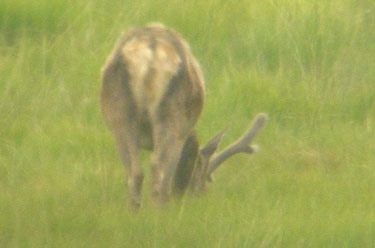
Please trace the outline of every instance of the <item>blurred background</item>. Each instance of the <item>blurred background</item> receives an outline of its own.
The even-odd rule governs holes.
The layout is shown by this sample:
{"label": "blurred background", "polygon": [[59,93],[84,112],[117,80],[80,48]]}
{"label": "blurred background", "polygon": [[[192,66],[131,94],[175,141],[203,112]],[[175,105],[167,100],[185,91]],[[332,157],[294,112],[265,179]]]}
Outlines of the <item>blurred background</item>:
{"label": "blurred background", "polygon": [[[125,0],[0,0],[0,247],[375,247],[375,147],[374,136],[375,106],[375,2],[371,0],[226,0],[129,1]],[[270,121],[256,141],[262,150],[254,156],[238,155],[227,162],[218,171],[208,193],[202,197],[188,196],[181,202],[171,203],[165,211],[155,210],[149,200],[149,176],[146,177],[144,206],[138,216],[128,212],[126,202],[125,171],[119,160],[112,137],[102,121],[99,104],[101,83],[100,70],[121,33],[132,27],[146,24],[152,22],[161,22],[175,29],[185,37],[202,66],[206,80],[207,98],[203,114],[198,124],[199,136],[202,144],[226,126],[228,130],[221,147],[228,145],[245,131],[257,112],[269,113]],[[142,153],[144,167],[147,172],[149,154]]]}

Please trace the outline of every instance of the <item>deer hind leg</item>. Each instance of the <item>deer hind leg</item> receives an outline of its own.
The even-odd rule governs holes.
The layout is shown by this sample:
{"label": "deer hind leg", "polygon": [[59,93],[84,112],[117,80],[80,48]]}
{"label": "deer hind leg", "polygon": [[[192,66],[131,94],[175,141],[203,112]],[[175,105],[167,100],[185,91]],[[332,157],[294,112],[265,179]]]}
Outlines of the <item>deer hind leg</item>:
{"label": "deer hind leg", "polygon": [[132,138],[128,130],[121,128],[123,129],[118,129],[113,132],[115,137],[116,142],[118,151],[122,162],[127,171],[127,176],[128,196],[129,200],[128,201],[129,207],[133,209],[138,209],[141,205],[141,195],[143,179],[144,178],[143,171],[140,164],[138,156],[139,150],[138,146],[136,143],[136,139]]}
{"label": "deer hind leg", "polygon": [[172,121],[170,122],[166,122],[155,125],[153,134],[154,140],[154,149],[151,163],[152,177],[152,198],[156,205],[161,205],[168,201],[171,192],[171,186],[176,169],[185,140],[179,127],[176,122]]}
{"label": "deer hind leg", "polygon": [[125,128],[114,130],[114,134],[118,150],[120,157],[127,171],[127,176],[128,194],[129,198],[128,203],[130,208],[136,210],[140,208],[141,204],[141,197],[143,180],[144,176],[143,171],[140,164],[138,154],[139,150],[136,137],[134,137],[134,131],[128,130]]}
{"label": "deer hind leg", "polygon": [[138,158],[139,146],[138,141],[139,131],[137,127],[137,108],[129,87],[129,76],[125,67],[120,63],[112,62],[103,70],[103,77],[102,98],[101,100],[104,119],[114,135],[118,151],[121,159],[127,171],[127,179],[129,200],[128,202],[130,207],[135,209],[139,208],[141,201],[141,194],[143,178],[143,172]]}

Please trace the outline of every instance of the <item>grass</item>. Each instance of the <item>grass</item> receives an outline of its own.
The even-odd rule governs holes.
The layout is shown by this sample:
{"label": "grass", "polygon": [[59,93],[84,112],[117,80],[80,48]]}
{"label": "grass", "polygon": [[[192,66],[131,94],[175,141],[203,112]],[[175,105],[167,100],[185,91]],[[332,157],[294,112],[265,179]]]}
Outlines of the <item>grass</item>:
{"label": "grass", "polygon": [[[375,247],[375,126],[375,68],[375,5],[372,0],[314,0],[164,1],[118,1],[2,0],[0,7],[0,247]],[[182,203],[172,202],[165,211],[155,210],[150,203],[146,184],[144,209],[137,215],[127,212],[124,172],[115,149],[112,137],[102,121],[98,103],[100,88],[100,69],[121,32],[132,26],[141,25],[157,20],[173,27],[185,36],[202,65],[207,83],[207,102],[198,126],[200,139],[203,143],[220,130],[230,126],[222,146],[228,145],[246,129],[251,118],[258,112],[268,112],[271,121],[257,140],[262,152],[252,157],[241,155],[228,161],[218,172],[208,194],[203,197],[186,197]],[[142,157],[145,165],[148,161],[146,152]]]}

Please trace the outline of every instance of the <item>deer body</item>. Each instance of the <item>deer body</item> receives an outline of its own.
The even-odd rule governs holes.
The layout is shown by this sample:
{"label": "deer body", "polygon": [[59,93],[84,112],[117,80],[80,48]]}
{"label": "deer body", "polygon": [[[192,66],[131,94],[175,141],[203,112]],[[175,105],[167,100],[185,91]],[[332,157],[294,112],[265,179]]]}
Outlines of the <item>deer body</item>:
{"label": "deer body", "polygon": [[266,116],[261,116],[262,121],[257,130],[253,131],[252,137],[243,142],[232,147],[229,152],[225,151],[217,156],[212,162],[214,166],[210,168],[210,158],[214,154],[222,136],[220,133],[201,149],[196,136],[195,125],[202,111],[205,94],[205,86],[202,72],[186,41],[176,32],[160,24],[153,24],[145,27],[133,29],[124,34],[107,60],[102,72],[102,81],[101,104],[104,119],[114,136],[121,159],[127,170],[127,178],[129,201],[130,207],[138,209],[141,203],[141,195],[143,180],[143,172],[138,156],[140,149],[147,149],[152,150],[151,166],[151,191],[154,202],[163,203],[167,201],[171,192],[182,195],[189,186],[195,191],[200,191],[204,190],[206,182],[210,180],[212,172],[226,159],[236,153],[241,152],[251,153],[255,150],[249,144],[256,134],[265,123]]}
{"label": "deer body", "polygon": [[[139,149],[153,149],[152,165],[152,195],[155,201],[162,202],[167,200],[171,186],[185,141],[191,136],[195,135],[194,127],[201,113],[204,101],[205,87],[201,70],[189,47],[182,37],[175,32],[160,25],[150,25],[143,28],[134,29],[126,33],[121,39],[108,60],[103,70],[103,80],[101,101],[104,118],[109,127],[114,135],[121,158],[127,170],[130,204],[135,207],[139,206],[141,199],[141,190],[143,178],[143,173],[138,157]],[[195,161],[196,157],[189,160]]]}

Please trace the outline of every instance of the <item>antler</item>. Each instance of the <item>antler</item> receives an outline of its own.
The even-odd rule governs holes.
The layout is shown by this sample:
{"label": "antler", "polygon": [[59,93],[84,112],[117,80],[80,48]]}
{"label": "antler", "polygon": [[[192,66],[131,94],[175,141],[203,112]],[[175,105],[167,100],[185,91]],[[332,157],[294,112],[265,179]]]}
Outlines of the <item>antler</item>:
{"label": "antler", "polygon": [[248,131],[240,138],[235,142],[221,152],[215,155],[210,161],[209,166],[208,164],[207,179],[208,181],[212,181],[211,175],[222,163],[232,156],[238,153],[247,153],[249,154],[257,152],[260,149],[255,145],[250,145],[253,140],[261,130],[268,120],[268,115],[264,113],[259,113],[256,117]]}

